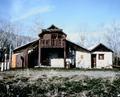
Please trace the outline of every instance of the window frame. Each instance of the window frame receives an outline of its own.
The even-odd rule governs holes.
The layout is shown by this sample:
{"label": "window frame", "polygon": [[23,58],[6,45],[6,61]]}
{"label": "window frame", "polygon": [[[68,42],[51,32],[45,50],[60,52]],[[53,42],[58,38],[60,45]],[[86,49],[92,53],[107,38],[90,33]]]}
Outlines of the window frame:
{"label": "window frame", "polygon": [[98,57],[99,60],[104,60],[104,54],[99,54]]}

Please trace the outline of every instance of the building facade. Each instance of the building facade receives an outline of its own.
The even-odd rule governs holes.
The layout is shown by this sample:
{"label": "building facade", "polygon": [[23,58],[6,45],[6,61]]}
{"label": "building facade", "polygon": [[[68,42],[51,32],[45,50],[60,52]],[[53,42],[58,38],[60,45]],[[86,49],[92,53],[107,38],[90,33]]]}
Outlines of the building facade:
{"label": "building facade", "polygon": [[108,48],[104,45],[100,43],[100,44],[97,45],[90,49],[91,53],[91,67],[94,68],[112,68],[112,61],[113,63],[112,59],[112,55],[113,51],[112,50]]}
{"label": "building facade", "polygon": [[[67,37],[67,35],[62,31],[64,30],[60,29],[53,25],[50,26],[50,27],[46,29],[42,29],[42,31],[39,35],[39,39],[29,43],[23,46],[17,48],[13,51],[11,68],[25,68],[42,67],[49,67],[66,68],[92,68],[105,67],[108,65],[112,65],[112,50],[109,49],[109,53],[106,49],[101,50],[105,53],[103,53],[98,50],[98,52],[95,51],[96,49],[89,50],[74,43],[66,39]],[[96,59],[96,65],[94,67],[93,64],[95,59],[92,57],[98,54],[95,53],[99,53],[104,54],[105,60],[100,61]],[[100,45],[101,49],[103,46],[106,48],[104,45]],[[108,61],[107,59],[106,57],[108,57]],[[101,58],[102,54],[100,57]],[[108,55],[106,54],[108,53]]]}

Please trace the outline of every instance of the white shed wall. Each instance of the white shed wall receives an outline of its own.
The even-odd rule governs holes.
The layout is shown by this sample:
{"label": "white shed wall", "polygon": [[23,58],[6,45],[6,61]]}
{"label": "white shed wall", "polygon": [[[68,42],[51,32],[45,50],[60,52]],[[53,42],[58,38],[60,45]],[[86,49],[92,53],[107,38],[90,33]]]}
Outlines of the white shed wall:
{"label": "white shed wall", "polygon": [[76,51],[76,67],[79,68],[91,68],[91,54],[86,52],[84,52]]}
{"label": "white shed wall", "polygon": [[[112,68],[112,52],[95,52],[92,54],[96,54],[96,68],[103,68],[101,67],[108,68]],[[99,60],[98,56],[99,58],[99,54],[104,54],[104,60]]]}
{"label": "white shed wall", "polygon": [[[56,59],[51,59],[51,67],[53,67],[64,68],[64,59],[62,58],[54,58]],[[71,64],[71,59],[68,59],[67,57],[66,62],[70,62]]]}
{"label": "white shed wall", "polygon": [[58,58],[54,59],[51,59],[51,67],[55,67],[64,68],[64,59],[60,58],[56,59]]}

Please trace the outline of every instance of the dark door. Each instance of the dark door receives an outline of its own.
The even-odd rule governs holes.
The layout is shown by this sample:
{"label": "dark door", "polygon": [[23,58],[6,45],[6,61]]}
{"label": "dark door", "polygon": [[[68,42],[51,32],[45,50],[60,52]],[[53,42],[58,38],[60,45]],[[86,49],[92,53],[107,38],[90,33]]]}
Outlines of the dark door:
{"label": "dark door", "polygon": [[38,49],[36,47],[34,50],[33,48],[33,52],[32,50],[28,55],[28,66],[29,68],[33,68],[33,67],[38,65],[37,61],[38,63]]}
{"label": "dark door", "polygon": [[25,57],[21,56],[22,66],[22,70],[24,67],[24,58]]}
{"label": "dark door", "polygon": [[96,54],[92,54],[91,57],[91,68],[95,68],[96,66]]}

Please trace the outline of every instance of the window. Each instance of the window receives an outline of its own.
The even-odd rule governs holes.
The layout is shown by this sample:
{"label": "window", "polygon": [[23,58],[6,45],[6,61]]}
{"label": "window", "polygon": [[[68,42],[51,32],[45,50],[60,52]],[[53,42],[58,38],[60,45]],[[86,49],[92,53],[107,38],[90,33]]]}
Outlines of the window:
{"label": "window", "polygon": [[104,60],[104,54],[99,54],[98,58],[99,56],[99,60]]}
{"label": "window", "polygon": [[50,41],[48,40],[46,40],[46,45],[49,45],[50,43]]}
{"label": "window", "polygon": [[62,35],[60,34],[58,34],[58,38],[62,38]]}
{"label": "window", "polygon": [[56,39],[57,38],[57,34],[52,34],[52,39]]}

